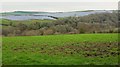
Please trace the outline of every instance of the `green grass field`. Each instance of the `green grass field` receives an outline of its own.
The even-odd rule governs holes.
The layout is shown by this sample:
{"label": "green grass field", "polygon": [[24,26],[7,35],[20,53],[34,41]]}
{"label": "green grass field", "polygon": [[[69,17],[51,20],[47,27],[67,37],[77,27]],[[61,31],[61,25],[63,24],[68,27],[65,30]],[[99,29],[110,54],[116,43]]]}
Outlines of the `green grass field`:
{"label": "green grass field", "polygon": [[44,20],[33,19],[31,20],[20,20],[22,21],[14,20],[10,20],[4,19],[0,19],[0,21],[3,21],[1,22],[0,23],[1,24],[5,24],[9,25],[12,21],[12,25],[16,25],[20,23],[29,25],[29,24],[38,22],[39,23],[46,23],[44,22],[48,23],[56,21],[54,20],[46,20],[48,19]]}
{"label": "green grass field", "polygon": [[26,36],[8,37],[3,37],[3,42],[2,46],[3,54],[2,53],[3,60],[2,60],[4,65],[18,65],[16,64],[23,65],[42,65],[40,64],[47,65],[52,65],[50,64],[57,65],[77,65],[89,64],[92,65],[107,64],[111,65],[116,64],[118,64],[118,43],[117,45],[118,38],[118,34],[73,34],[71,35],[57,35],[39,36]]}

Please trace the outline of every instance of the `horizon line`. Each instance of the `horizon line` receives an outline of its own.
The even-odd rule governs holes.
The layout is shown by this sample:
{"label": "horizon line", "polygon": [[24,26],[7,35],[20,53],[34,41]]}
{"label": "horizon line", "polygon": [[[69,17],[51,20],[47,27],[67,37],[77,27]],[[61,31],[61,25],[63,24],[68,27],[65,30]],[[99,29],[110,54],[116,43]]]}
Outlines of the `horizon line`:
{"label": "horizon line", "polygon": [[[11,12],[23,11],[24,12],[52,12],[50,13],[55,12],[70,12],[81,11],[81,12],[84,11],[95,11],[92,9],[88,10],[77,10],[65,11],[44,11],[32,10],[19,10],[7,11],[1,11],[0,13]],[[115,9],[100,9],[105,11],[110,10],[117,10]],[[96,10],[97,10],[97,9],[96,8]]]}

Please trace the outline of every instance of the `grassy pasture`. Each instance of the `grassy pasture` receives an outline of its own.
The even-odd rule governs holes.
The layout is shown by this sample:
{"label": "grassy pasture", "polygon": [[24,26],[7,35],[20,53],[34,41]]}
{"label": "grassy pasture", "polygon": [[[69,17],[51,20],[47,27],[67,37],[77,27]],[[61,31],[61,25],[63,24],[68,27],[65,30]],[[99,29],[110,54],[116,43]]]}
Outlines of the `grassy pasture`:
{"label": "grassy pasture", "polygon": [[52,22],[56,20],[51,20],[43,19],[45,20],[38,19],[26,20],[10,20],[4,19],[0,19],[0,21],[3,21],[1,22],[0,22],[1,24],[5,24],[9,25],[11,23],[14,25],[16,25],[20,23],[27,24],[36,23],[37,22],[41,23],[44,22],[42,23],[47,22]]}
{"label": "grassy pasture", "polygon": [[97,64],[110,64],[108,65],[118,64],[118,43],[117,45],[118,38],[118,34],[73,34],[71,35],[57,35],[39,36],[27,36],[9,37],[3,37],[3,42],[2,46],[3,54],[2,53],[3,60],[2,60],[4,65],[17,64],[25,65],[23,64],[30,65],[35,65],[33,64],[39,65],[43,64],[44,65],[54,65],[58,64],[62,65],[66,65],[70,64],[75,65],[88,64],[92,65]]}

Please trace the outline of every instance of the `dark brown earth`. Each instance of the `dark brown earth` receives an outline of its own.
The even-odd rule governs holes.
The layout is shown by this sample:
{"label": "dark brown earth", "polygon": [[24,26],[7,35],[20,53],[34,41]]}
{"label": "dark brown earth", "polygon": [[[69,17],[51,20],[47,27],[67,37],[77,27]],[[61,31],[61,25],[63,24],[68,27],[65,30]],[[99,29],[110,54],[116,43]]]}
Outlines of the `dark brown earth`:
{"label": "dark brown earth", "polygon": [[94,57],[101,56],[102,59],[103,56],[107,56],[106,57],[119,55],[120,53],[118,53],[118,42],[101,42],[103,43],[97,42],[81,42],[79,43],[69,43],[65,45],[50,46],[45,44],[43,45],[35,45],[35,44],[27,48],[23,46],[18,46],[20,47],[13,48],[13,51],[18,52],[28,52],[28,51],[32,52],[36,52],[44,54],[53,55],[59,55],[57,54],[66,55],[64,56],[68,55],[79,54],[85,57]]}

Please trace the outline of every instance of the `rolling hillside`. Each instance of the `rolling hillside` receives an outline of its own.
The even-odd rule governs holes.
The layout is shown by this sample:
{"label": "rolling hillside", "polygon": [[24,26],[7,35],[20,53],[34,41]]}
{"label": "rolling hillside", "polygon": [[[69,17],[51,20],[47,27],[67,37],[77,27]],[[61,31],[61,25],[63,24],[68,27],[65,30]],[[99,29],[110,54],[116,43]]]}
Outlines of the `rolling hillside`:
{"label": "rolling hillside", "polygon": [[86,11],[78,11],[64,12],[35,12],[25,11],[21,11],[7,12],[1,13],[2,15],[2,17],[0,17],[1,18],[13,20],[21,20],[34,19],[54,19],[62,17],[76,16],[83,16],[91,14],[102,13],[110,13],[113,11],[111,10],[90,10]]}

